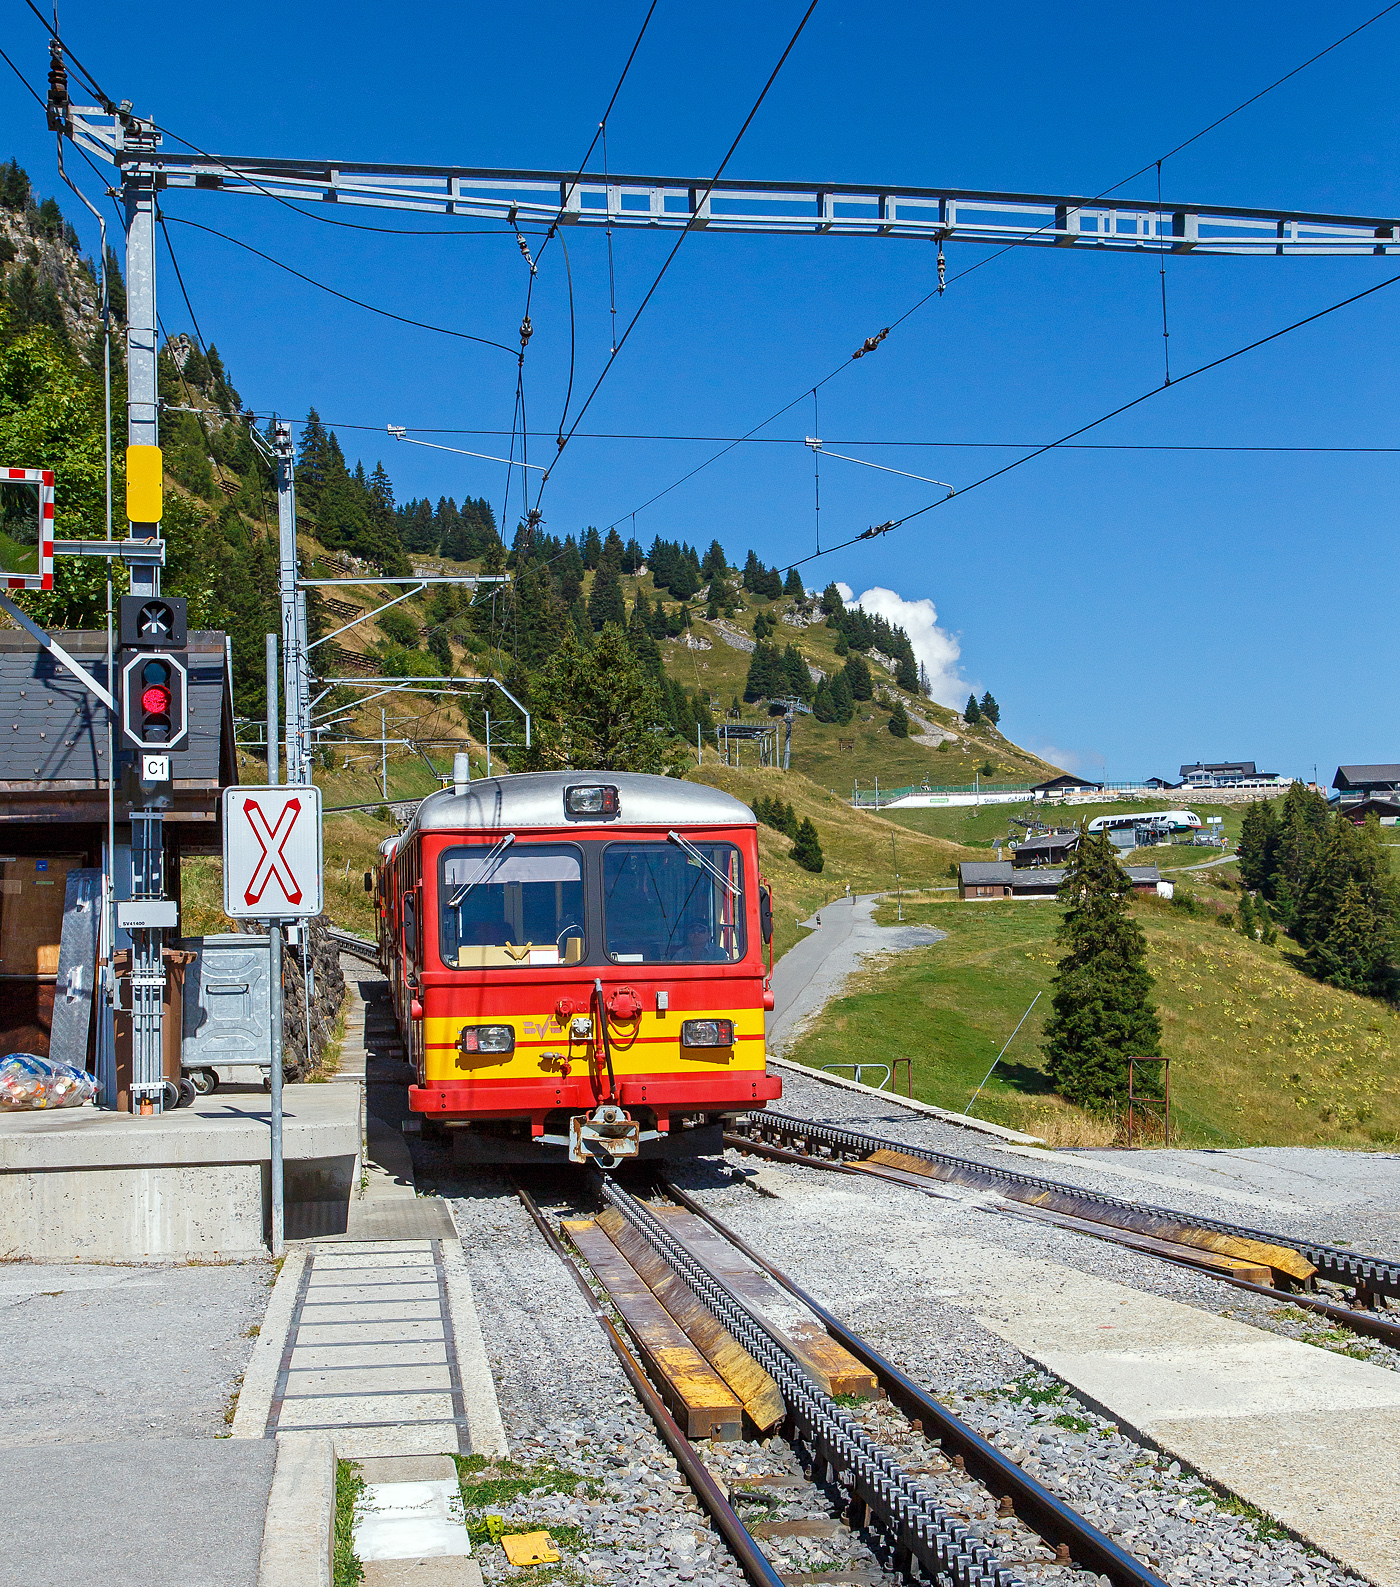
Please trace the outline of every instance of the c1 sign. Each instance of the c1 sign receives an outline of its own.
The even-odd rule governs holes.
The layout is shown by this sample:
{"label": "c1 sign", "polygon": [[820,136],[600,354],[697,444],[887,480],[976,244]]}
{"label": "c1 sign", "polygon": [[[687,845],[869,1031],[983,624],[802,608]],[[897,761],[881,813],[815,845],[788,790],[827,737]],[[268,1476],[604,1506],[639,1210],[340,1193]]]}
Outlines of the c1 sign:
{"label": "c1 sign", "polygon": [[283,919],[317,916],[323,909],[321,790],[311,785],[287,785],[276,787],[230,786],[223,791],[224,911],[232,918]]}

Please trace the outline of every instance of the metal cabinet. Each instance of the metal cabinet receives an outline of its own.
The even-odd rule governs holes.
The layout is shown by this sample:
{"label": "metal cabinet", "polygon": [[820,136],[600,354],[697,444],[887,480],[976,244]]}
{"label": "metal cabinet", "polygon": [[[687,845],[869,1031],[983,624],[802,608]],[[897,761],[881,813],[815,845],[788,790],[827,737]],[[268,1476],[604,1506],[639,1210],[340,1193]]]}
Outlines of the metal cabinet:
{"label": "metal cabinet", "polygon": [[192,1070],[253,1066],[267,1070],[270,1064],[271,1034],[268,936],[232,933],[182,939],[177,946],[195,955],[184,974],[182,1068]]}

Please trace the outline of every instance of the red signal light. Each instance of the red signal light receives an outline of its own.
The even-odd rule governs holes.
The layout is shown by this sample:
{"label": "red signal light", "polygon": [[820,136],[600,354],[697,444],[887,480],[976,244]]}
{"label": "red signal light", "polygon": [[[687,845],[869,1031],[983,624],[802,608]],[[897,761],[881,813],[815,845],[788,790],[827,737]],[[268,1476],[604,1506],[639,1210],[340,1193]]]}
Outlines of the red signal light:
{"label": "red signal light", "polygon": [[142,708],[145,713],[153,715],[163,715],[168,713],[171,701],[170,691],[162,686],[152,686],[144,690],[141,699]]}

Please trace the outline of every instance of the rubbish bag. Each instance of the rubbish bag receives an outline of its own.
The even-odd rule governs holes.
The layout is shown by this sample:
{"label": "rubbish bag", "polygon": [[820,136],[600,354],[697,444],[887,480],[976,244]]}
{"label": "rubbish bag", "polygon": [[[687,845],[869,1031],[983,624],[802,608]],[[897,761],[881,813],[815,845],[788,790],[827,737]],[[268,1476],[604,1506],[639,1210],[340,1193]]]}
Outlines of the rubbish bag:
{"label": "rubbish bag", "polygon": [[0,1110],[31,1110],[80,1106],[93,1099],[100,1091],[100,1084],[93,1076],[75,1066],[29,1053],[12,1053],[0,1058]]}

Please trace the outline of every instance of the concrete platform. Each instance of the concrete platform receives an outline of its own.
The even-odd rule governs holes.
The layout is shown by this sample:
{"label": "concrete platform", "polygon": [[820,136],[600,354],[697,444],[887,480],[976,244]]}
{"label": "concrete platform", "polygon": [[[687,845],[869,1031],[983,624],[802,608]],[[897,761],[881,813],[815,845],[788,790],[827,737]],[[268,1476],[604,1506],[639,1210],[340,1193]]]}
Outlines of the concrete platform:
{"label": "concrete platform", "polygon": [[1400,1374],[1049,1262],[1030,1260],[991,1244],[940,1236],[930,1228],[920,1247],[923,1272],[995,1333],[1070,1385],[1098,1411],[1265,1511],[1306,1540],[1381,1587],[1400,1587]]}
{"label": "concrete platform", "polygon": [[[0,1115],[0,1257],[46,1261],[240,1258],[265,1254],[270,1220],[270,1098],[259,1088],[240,1088],[197,1099],[191,1107],[149,1118],[85,1108]],[[287,1232],[292,1237],[305,1225],[323,1233],[346,1229],[351,1191],[358,1177],[360,1139],[358,1086],[290,1085],[284,1090]]]}
{"label": "concrete platform", "polygon": [[8,1496],[4,1549],[0,1551],[0,1587],[71,1587],[75,1582],[100,1581],[106,1587],[258,1587],[260,1551],[274,1468],[275,1446],[213,1439],[155,1439],[0,1450],[0,1485]]}

